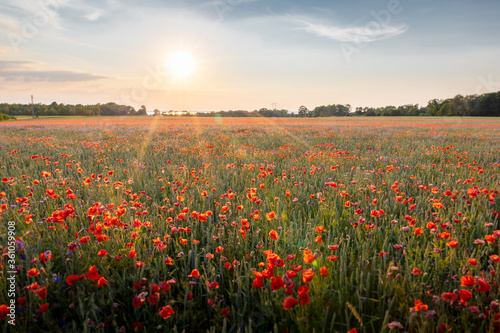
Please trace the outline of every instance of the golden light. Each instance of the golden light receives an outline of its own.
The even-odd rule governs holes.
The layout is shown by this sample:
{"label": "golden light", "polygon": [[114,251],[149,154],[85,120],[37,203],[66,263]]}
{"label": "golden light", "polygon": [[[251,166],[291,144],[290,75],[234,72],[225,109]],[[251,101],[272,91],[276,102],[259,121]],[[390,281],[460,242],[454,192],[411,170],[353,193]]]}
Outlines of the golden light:
{"label": "golden light", "polygon": [[184,52],[179,51],[179,52],[174,53],[167,58],[166,63],[167,68],[174,78],[180,79],[184,79],[191,75],[194,71],[196,66],[194,59],[190,53]]}

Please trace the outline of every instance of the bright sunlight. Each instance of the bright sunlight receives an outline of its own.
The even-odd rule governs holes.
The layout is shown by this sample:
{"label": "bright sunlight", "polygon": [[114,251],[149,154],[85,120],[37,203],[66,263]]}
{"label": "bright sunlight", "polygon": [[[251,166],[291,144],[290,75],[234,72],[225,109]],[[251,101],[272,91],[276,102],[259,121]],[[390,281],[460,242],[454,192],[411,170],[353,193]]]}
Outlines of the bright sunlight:
{"label": "bright sunlight", "polygon": [[194,59],[191,54],[184,52],[179,51],[169,56],[166,60],[166,64],[168,71],[172,74],[174,78],[180,79],[184,79],[190,76],[194,72],[195,68],[195,63]]}

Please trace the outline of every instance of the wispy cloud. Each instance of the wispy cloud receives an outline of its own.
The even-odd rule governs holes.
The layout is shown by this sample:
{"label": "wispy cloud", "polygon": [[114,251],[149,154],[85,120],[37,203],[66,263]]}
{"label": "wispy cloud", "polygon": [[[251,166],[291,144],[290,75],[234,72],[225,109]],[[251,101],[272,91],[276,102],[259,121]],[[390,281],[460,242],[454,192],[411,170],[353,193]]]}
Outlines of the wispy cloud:
{"label": "wispy cloud", "polygon": [[85,18],[89,20],[90,21],[94,21],[99,19],[104,14],[101,11],[97,10],[94,11],[90,13],[85,15]]}
{"label": "wispy cloud", "polygon": [[0,61],[0,69],[1,71],[0,78],[9,81],[36,82],[79,82],[103,79],[108,78],[103,76],[97,75],[90,73],[86,73],[64,70],[37,70],[32,68],[32,66],[37,63],[25,61]]}
{"label": "wispy cloud", "polygon": [[348,27],[336,26],[313,23],[307,20],[301,19],[297,21],[304,25],[301,29],[321,37],[325,37],[332,40],[342,42],[366,43],[391,38],[402,34],[408,30],[408,25],[393,26],[387,25],[382,25],[374,21],[368,23],[364,26],[352,26]]}
{"label": "wispy cloud", "polygon": [[5,72],[0,76],[9,81],[15,81],[34,82],[78,82],[94,80],[99,79],[104,79],[105,77],[92,74],[88,73],[81,73],[69,71],[16,71],[14,72]]}
{"label": "wispy cloud", "polygon": [[34,64],[34,62],[26,61],[20,61],[14,60],[10,61],[0,60],[0,70],[5,71],[12,71],[21,70],[25,68],[31,64]]}

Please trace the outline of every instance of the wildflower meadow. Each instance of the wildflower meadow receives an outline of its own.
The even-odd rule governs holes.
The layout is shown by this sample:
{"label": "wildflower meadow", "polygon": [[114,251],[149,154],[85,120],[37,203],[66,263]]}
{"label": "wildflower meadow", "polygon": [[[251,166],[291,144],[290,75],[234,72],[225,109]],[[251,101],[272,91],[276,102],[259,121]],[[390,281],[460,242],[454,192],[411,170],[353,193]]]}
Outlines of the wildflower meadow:
{"label": "wildflower meadow", "polygon": [[0,286],[0,318],[2,332],[493,332],[500,330],[499,285],[500,251],[499,202],[500,122],[489,118],[351,118],[224,118],[106,117],[94,118],[18,120],[0,123]]}

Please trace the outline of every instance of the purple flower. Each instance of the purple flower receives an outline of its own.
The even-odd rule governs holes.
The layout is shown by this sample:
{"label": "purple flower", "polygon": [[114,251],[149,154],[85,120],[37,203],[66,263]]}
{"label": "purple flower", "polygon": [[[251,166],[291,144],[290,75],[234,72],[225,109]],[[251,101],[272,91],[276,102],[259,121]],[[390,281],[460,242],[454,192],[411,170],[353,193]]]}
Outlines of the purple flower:
{"label": "purple flower", "polygon": [[404,328],[400,322],[392,321],[394,322],[389,323],[388,326],[389,329],[393,329],[397,327],[397,328],[402,329]]}

